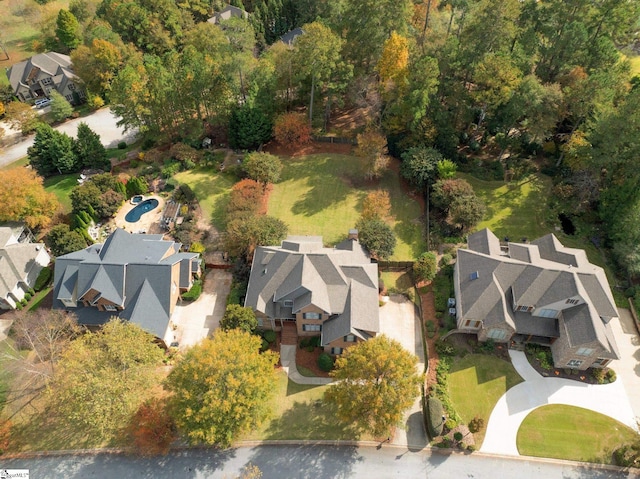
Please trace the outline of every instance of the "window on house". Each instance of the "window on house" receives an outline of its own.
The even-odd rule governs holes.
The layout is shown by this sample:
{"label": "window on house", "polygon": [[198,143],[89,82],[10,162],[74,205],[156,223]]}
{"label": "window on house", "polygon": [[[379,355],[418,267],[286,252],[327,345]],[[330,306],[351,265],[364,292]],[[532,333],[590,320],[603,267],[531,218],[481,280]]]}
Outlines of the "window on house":
{"label": "window on house", "polygon": [[117,307],[116,306],[107,304],[108,305],[104,305],[105,310],[108,311],[113,311],[111,312],[117,311]]}
{"label": "window on house", "polygon": [[536,316],[549,318],[553,318],[557,317],[558,311],[553,309],[541,309]]}
{"label": "window on house", "polygon": [[257,318],[257,326],[259,327],[263,327],[264,320],[262,319],[264,318]]}
{"label": "window on house", "polygon": [[572,359],[567,364],[568,367],[572,368],[579,367],[583,362],[582,360]]}
{"label": "window on house", "polygon": [[52,79],[49,77],[41,80],[42,84],[44,85],[48,85],[52,84]]}
{"label": "window on house", "polygon": [[566,302],[566,304],[570,304],[575,305],[579,303],[579,300],[577,299],[567,299]]}
{"label": "window on house", "polygon": [[75,307],[77,306],[75,302],[72,300],[68,299],[65,299],[61,300],[65,307]]}
{"label": "window on house", "polygon": [[75,89],[75,85],[73,83],[69,83],[68,85],[68,89],[71,91],[74,91]]}
{"label": "window on house", "polygon": [[343,338],[345,342],[356,342],[356,338],[355,335],[351,334],[344,336],[344,338]]}
{"label": "window on house", "polygon": [[321,314],[316,312],[306,312],[308,313],[303,313],[303,319],[318,320],[322,319],[321,318]]}
{"label": "window on house", "polygon": [[69,102],[73,101],[73,96],[71,95],[66,95],[65,97]]}
{"label": "window on house", "polygon": [[481,321],[474,321],[472,327],[476,328],[480,327],[481,323]]}
{"label": "window on house", "polygon": [[306,324],[305,323],[302,327],[303,331],[308,332],[320,332],[322,329],[322,325]]}
{"label": "window on house", "polygon": [[285,300],[283,303],[285,307],[293,307],[294,303],[294,301],[292,300]]}
{"label": "window on house", "polygon": [[528,312],[530,309],[530,307],[528,306],[518,306],[517,310],[523,312]]}
{"label": "window on house", "polygon": [[585,356],[589,356],[593,354],[594,350],[595,349],[583,347],[581,348],[579,348],[576,352],[577,355]]}
{"label": "window on house", "polygon": [[502,340],[506,339],[507,335],[507,331],[501,329],[493,328],[495,329],[490,329],[487,334],[489,338],[498,340]]}
{"label": "window on house", "polygon": [[592,365],[595,366],[603,367],[607,365],[610,361],[610,359],[603,358],[599,358],[595,360]]}
{"label": "window on house", "polygon": [[338,347],[334,347],[332,348],[331,349],[331,354],[334,355],[338,355],[342,353],[343,352],[343,348]]}

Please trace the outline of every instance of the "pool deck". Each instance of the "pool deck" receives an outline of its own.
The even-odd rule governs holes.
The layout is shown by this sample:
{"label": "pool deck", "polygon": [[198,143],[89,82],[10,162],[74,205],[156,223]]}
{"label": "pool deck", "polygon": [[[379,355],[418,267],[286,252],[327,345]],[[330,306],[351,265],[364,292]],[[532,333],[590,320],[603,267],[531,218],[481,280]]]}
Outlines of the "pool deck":
{"label": "pool deck", "polygon": [[159,222],[161,218],[164,207],[165,201],[163,198],[157,195],[144,195],[144,200],[151,199],[156,199],[159,203],[156,208],[142,215],[139,221],[132,223],[125,221],[125,216],[138,205],[136,204],[132,204],[129,198],[124,204],[113,219],[114,222],[117,227],[122,228],[131,233],[137,233],[142,232],[151,233],[156,233],[159,228]]}

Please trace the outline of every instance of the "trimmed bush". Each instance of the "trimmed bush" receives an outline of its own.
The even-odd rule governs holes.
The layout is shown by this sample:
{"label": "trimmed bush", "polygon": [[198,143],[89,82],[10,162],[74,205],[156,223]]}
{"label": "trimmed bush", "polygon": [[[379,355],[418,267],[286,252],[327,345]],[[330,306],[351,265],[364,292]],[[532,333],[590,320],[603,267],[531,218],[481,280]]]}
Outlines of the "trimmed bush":
{"label": "trimmed bush", "polygon": [[182,299],[186,301],[194,301],[198,299],[202,292],[202,284],[201,280],[195,280],[190,290],[182,294]]}
{"label": "trimmed bush", "polygon": [[322,371],[327,372],[331,371],[333,367],[333,359],[330,355],[326,353],[322,353],[318,358],[318,366]]}
{"label": "trimmed bush", "polygon": [[127,143],[124,141],[122,141],[117,144],[118,149],[126,149],[127,147]]}
{"label": "trimmed bush", "polygon": [[435,397],[429,397],[427,401],[428,419],[427,424],[429,436],[432,439],[442,434],[444,423],[442,418],[444,414],[444,409],[440,400]]}
{"label": "trimmed bush", "polygon": [[476,434],[474,433],[480,432],[483,428],[484,430],[485,423],[484,419],[477,416],[475,416],[469,423],[468,425],[470,432]]}
{"label": "trimmed bush", "polygon": [[34,287],[35,291],[40,291],[47,286],[51,279],[52,271],[49,267],[44,267],[40,272],[36,280]]}
{"label": "trimmed bush", "polygon": [[454,433],[454,436],[453,436],[456,441],[459,442],[463,439],[464,436],[463,435],[461,432],[458,431]]}
{"label": "trimmed bush", "polygon": [[320,336],[317,336],[310,338],[309,345],[315,347],[320,347],[321,345],[321,338]]}
{"label": "trimmed bush", "polygon": [[264,339],[262,339],[261,346],[260,350],[264,352],[265,351],[269,348],[269,342]]}
{"label": "trimmed bush", "polygon": [[275,331],[271,330],[267,330],[264,334],[264,339],[269,343],[273,343],[276,339],[277,336]]}
{"label": "trimmed bush", "polygon": [[27,292],[26,294],[25,292],[24,300],[28,301],[32,298],[32,294],[31,294]]}

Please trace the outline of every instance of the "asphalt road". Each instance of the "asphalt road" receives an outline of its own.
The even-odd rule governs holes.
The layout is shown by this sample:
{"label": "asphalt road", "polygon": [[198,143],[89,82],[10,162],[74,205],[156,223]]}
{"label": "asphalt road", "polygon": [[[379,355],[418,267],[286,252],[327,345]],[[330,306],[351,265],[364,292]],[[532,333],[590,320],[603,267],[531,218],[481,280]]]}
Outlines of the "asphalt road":
{"label": "asphalt road", "polygon": [[62,478],[68,479],[85,478],[101,479],[150,478],[212,479],[235,478],[248,463],[258,466],[263,473],[263,479],[274,479],[395,478],[459,479],[528,479],[631,478],[639,476],[605,468],[587,467],[566,462],[509,458],[477,454],[469,455],[456,454],[444,455],[427,451],[413,452],[393,447],[367,448],[318,446],[273,446],[245,447],[224,451],[209,449],[193,449],[153,458],[144,458],[115,454],[46,457],[31,459],[0,460],[0,469],[29,469],[31,479]]}
{"label": "asphalt road", "polygon": [[[107,147],[112,148],[116,147],[120,141],[126,141],[130,143],[134,140],[136,133],[130,131],[125,133],[122,128],[117,126],[117,117],[106,107],[87,116],[65,122],[53,128],[59,131],[66,133],[72,137],[76,136],[78,125],[81,121],[87,123],[90,128],[100,135],[102,143]],[[34,136],[33,134],[21,142],[9,147],[4,148],[0,148],[0,167],[13,162],[27,155],[27,149],[33,144]]]}

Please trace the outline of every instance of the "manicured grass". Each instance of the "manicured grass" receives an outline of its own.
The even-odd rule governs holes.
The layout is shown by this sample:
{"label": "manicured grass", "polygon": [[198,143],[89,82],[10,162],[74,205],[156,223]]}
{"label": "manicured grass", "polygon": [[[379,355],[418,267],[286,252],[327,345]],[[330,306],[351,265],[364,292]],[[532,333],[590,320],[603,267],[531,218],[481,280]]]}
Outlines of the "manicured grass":
{"label": "manicured grass", "polygon": [[46,296],[50,293],[53,288],[52,286],[45,288],[39,292],[34,295],[30,302],[27,306],[28,306],[29,311],[33,311],[39,308],[41,304],[44,300]]}
{"label": "manicured grass", "polygon": [[44,186],[46,191],[54,193],[60,202],[65,213],[71,212],[72,208],[71,200],[69,195],[70,195],[72,189],[79,184],[76,180],[80,177],[78,173],[73,173],[71,174],[54,176],[44,180]]}
{"label": "manicured grass", "polygon": [[[466,424],[476,416],[484,419],[486,427],[492,411],[499,398],[509,389],[523,381],[510,363],[490,355],[471,354],[453,362],[448,380],[450,397],[455,409]],[[481,447],[486,428],[474,435],[477,447]]]}
{"label": "manicured grass", "polygon": [[269,198],[268,213],[284,221],[289,227],[289,233],[297,235],[321,235],[326,245],[336,244],[345,238],[349,229],[353,228],[360,216],[362,203],[368,192],[377,189],[383,189],[389,192],[391,203],[391,215],[395,218],[390,222],[398,241],[392,260],[412,260],[426,249],[423,234],[424,228],[421,218],[423,213],[420,203],[406,194],[401,187],[397,172],[390,171],[376,184],[366,184],[362,178],[361,167],[358,160],[352,156],[329,154],[316,154],[302,157],[290,158],[283,158],[284,167],[280,181],[274,186]]}
{"label": "manicured grass", "polygon": [[524,455],[590,462],[605,463],[612,463],[612,452],[621,445],[631,443],[637,435],[632,429],[605,415],[578,407],[554,404],[541,407],[530,413],[523,422],[517,434],[517,445],[519,453]]}
{"label": "manicured grass", "polygon": [[485,203],[487,210],[484,220],[477,225],[477,231],[488,227],[501,239],[508,236],[512,241],[519,241],[523,238],[534,239],[547,234],[549,230],[544,217],[548,211],[547,202],[551,188],[551,179],[543,175],[531,175],[523,180],[506,184],[501,181],[484,181],[467,174],[459,173],[458,176],[469,182],[480,199]]}
{"label": "manicured grass", "polygon": [[304,366],[297,364],[296,363],[296,367],[300,375],[306,377],[317,377],[315,373],[310,369]]}
{"label": "manicured grass", "polygon": [[225,210],[231,188],[236,181],[235,177],[229,174],[222,173],[215,167],[203,167],[179,173],[172,178],[179,183],[183,183],[189,185],[194,192],[198,200],[206,218],[209,218],[214,226],[222,232],[225,227]]}
{"label": "manicured grass", "polygon": [[277,380],[274,384],[275,393],[272,402],[273,415],[271,420],[266,422],[261,428],[248,434],[244,439],[251,440],[278,440],[295,439],[299,440],[322,439],[332,440],[345,439],[358,439],[357,434],[349,428],[344,426],[336,419],[335,410],[321,401],[327,386],[298,385],[289,380],[284,372],[277,372]]}
{"label": "manicured grass", "polygon": [[7,164],[1,167],[0,166],[0,170],[9,170],[20,167],[23,167],[29,164],[29,160],[27,156],[24,157],[12,163]]}
{"label": "manicured grass", "polygon": [[383,281],[386,288],[389,289],[394,288],[398,293],[403,293],[413,289],[414,284],[410,275],[408,272],[382,272],[380,275],[380,279]]}

